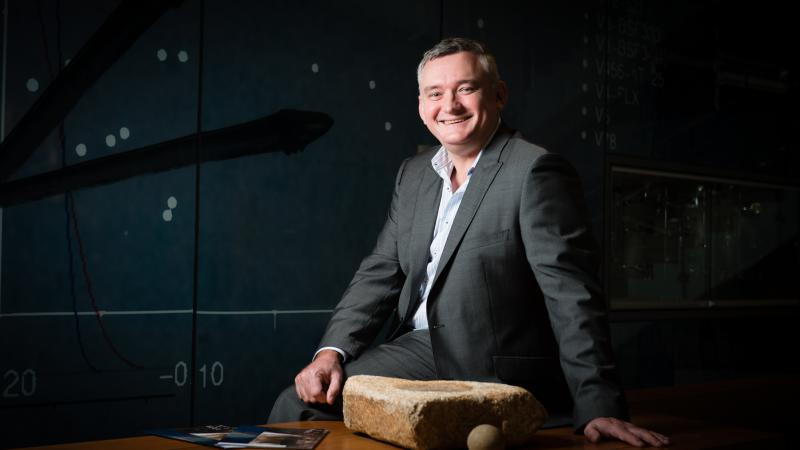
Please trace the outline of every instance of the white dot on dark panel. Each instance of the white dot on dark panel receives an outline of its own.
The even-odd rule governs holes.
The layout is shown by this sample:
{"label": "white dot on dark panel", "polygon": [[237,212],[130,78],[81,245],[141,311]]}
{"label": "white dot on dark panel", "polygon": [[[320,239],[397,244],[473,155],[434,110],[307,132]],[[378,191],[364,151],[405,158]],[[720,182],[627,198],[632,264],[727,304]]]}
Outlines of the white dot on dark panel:
{"label": "white dot on dark panel", "polygon": [[369,83],[369,87],[372,91],[373,90],[376,88],[376,82],[374,80],[370,80]]}
{"label": "white dot on dark panel", "polygon": [[70,64],[71,60],[72,59],[68,58],[64,61],[64,66],[66,66]]}
{"label": "white dot on dark panel", "polygon": [[126,127],[121,127],[119,131],[120,138],[124,140],[128,139],[130,136],[130,130]]}
{"label": "white dot on dark panel", "polygon": [[589,13],[587,12],[585,12],[583,16],[584,16],[584,19],[588,20],[589,18]]}
{"label": "white dot on dark panel", "polygon": [[584,59],[583,58],[582,64],[583,68],[587,68],[588,66],[588,60]]}
{"label": "white dot on dark panel", "polygon": [[167,53],[165,49],[161,48],[156,52],[157,57],[159,61],[165,61],[167,58]]}
{"label": "white dot on dark panel", "polygon": [[126,238],[129,234],[128,230],[124,230],[123,233],[123,234]]}
{"label": "white dot on dark panel", "polygon": [[583,82],[582,87],[583,92],[587,92],[588,90],[588,84]]}
{"label": "white dot on dark panel", "polygon": [[76,154],[81,157],[85,156],[87,152],[87,148],[85,144],[81,143],[80,142],[77,146],[76,144],[75,150]]}
{"label": "white dot on dark panel", "polygon": [[584,44],[588,44],[589,40],[588,36],[584,36],[583,39]]}
{"label": "white dot on dark panel", "polygon": [[167,206],[171,209],[173,209],[177,207],[177,200],[174,196],[170,196],[167,200]]}
{"label": "white dot on dark panel", "polygon": [[588,112],[587,108],[586,107],[582,107],[581,112],[582,115],[586,116]]}
{"label": "white dot on dark panel", "polygon": [[481,18],[480,17],[477,21],[477,25],[479,29],[482,29],[484,26],[484,20]]}
{"label": "white dot on dark panel", "polygon": [[182,50],[178,52],[177,57],[179,61],[183,63],[187,62],[189,57],[187,52],[183,50]]}
{"label": "white dot on dark panel", "polygon": [[318,73],[319,71],[319,67],[317,63],[313,63],[311,66],[311,69],[313,73]]}
{"label": "white dot on dark panel", "polygon": [[585,140],[587,136],[587,135],[586,131],[581,131],[581,139]]}
{"label": "white dot on dark panel", "polygon": [[28,91],[33,92],[37,92],[39,88],[39,83],[37,79],[33,78],[29,78],[26,82],[26,87]]}
{"label": "white dot on dark panel", "polygon": [[113,135],[110,134],[106,136],[105,141],[106,145],[109,147],[114,147],[116,144],[116,137]]}
{"label": "white dot on dark panel", "polygon": [[392,125],[391,122],[387,122],[389,121],[385,122],[384,127],[386,131],[390,131],[392,129]]}
{"label": "white dot on dark panel", "polygon": [[165,222],[169,222],[171,221],[173,217],[172,211],[171,209],[167,209],[162,212],[162,218]]}

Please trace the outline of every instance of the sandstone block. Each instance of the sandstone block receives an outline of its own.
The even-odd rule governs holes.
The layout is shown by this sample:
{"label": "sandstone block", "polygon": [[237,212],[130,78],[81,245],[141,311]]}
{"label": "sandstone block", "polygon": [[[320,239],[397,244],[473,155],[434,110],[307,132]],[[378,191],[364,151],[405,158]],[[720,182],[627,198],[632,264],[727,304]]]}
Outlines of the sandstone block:
{"label": "sandstone block", "polygon": [[352,431],[365,433],[374,438],[412,449],[431,449],[466,448],[469,432],[479,424],[489,424],[499,427],[508,445],[519,445],[529,441],[548,416],[544,408],[526,389],[503,384],[462,381],[416,381],[374,376],[359,375],[348,378],[343,391],[344,423]]}

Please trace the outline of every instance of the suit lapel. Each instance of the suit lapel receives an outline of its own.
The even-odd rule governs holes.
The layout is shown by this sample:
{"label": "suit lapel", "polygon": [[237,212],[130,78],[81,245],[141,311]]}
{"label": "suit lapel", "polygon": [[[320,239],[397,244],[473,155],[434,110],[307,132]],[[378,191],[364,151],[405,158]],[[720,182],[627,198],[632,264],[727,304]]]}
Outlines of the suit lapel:
{"label": "suit lapel", "polygon": [[433,282],[435,286],[443,269],[448,263],[462,239],[481,203],[488,189],[502,165],[500,158],[501,153],[511,135],[511,130],[501,125],[497,132],[495,137],[480,159],[466,189],[465,193],[457,212],[443,250]]}
{"label": "suit lapel", "polygon": [[442,180],[428,163],[423,170],[415,205],[410,246],[411,259],[409,272],[412,279],[410,297],[407,305],[400,305],[399,312],[406,313],[401,317],[406,318],[411,308],[415,308],[415,304],[419,296],[417,290],[422,283],[429,256],[429,249],[433,236],[433,232],[441,196]]}

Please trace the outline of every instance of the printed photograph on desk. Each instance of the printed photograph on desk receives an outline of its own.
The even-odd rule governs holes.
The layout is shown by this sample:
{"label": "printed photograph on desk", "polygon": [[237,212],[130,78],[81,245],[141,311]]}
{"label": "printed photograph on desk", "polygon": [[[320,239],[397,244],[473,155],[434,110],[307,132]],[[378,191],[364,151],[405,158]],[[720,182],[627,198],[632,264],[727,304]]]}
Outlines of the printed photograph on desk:
{"label": "printed photograph on desk", "polygon": [[321,429],[303,429],[275,428],[252,426],[242,426],[237,428],[226,435],[215,446],[225,448],[273,448],[312,450],[327,434],[329,430]]}
{"label": "printed photograph on desk", "polygon": [[206,425],[189,428],[154,430],[149,431],[146,433],[163,437],[185,441],[197,444],[215,447],[222,440],[231,432],[234,430],[234,427],[223,425]]}

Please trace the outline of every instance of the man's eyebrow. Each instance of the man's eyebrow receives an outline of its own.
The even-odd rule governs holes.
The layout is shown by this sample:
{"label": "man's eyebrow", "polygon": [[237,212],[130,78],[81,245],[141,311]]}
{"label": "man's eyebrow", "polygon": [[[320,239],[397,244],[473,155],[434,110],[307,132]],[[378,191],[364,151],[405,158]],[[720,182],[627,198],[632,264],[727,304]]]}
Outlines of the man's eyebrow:
{"label": "man's eyebrow", "polygon": [[[475,85],[479,85],[480,84],[478,80],[474,79],[470,78],[472,79],[466,79],[458,80],[455,84],[459,86],[465,84]],[[441,89],[441,85],[434,85],[430,86],[427,86],[423,88],[423,92],[429,92],[433,90]]]}

